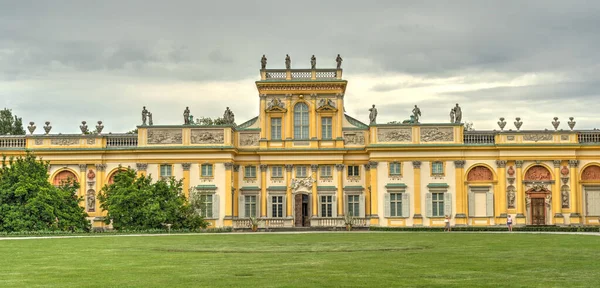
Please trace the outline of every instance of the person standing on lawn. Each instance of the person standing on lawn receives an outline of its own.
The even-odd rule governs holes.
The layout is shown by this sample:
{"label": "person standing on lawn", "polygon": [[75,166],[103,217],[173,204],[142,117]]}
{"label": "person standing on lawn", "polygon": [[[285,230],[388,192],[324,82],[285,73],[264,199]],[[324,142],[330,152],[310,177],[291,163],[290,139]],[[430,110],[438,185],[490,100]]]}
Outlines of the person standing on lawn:
{"label": "person standing on lawn", "polygon": [[508,215],[507,218],[507,223],[508,231],[511,232],[512,232],[512,227],[513,221],[511,215]]}
{"label": "person standing on lawn", "polygon": [[447,215],[446,215],[444,220],[445,226],[444,231],[450,232],[451,230],[450,221],[450,217]]}

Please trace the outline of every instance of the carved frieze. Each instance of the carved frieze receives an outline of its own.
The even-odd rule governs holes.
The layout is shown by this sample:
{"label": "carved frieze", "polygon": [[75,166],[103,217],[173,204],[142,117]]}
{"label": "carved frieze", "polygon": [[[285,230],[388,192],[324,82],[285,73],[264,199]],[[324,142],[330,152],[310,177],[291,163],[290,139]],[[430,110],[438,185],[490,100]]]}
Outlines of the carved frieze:
{"label": "carved frieze", "polygon": [[219,129],[220,130],[200,129],[191,129],[191,144],[224,144],[224,131]]}
{"label": "carved frieze", "polygon": [[377,135],[378,142],[412,142],[412,128],[378,128]]}
{"label": "carved frieze", "polygon": [[422,127],[420,131],[421,131],[421,142],[454,142],[454,137],[453,128],[450,127],[446,128],[439,128],[437,127],[429,128]]}
{"label": "carved frieze", "polygon": [[483,166],[478,166],[473,168],[472,168],[469,172],[467,176],[467,181],[492,181],[493,179],[493,175],[492,173],[487,167]]}
{"label": "carved frieze", "polygon": [[182,144],[182,129],[148,129],[148,140],[147,144]]}
{"label": "carved frieze", "polygon": [[266,111],[269,112],[286,112],[287,110],[285,107],[285,103],[282,102],[280,98],[275,97],[274,99],[273,97],[267,105]]}
{"label": "carved frieze", "polygon": [[43,139],[35,139],[35,145],[43,145]]}
{"label": "carved frieze", "polygon": [[308,189],[312,189],[313,183],[316,181],[311,177],[310,176],[306,178],[294,178],[292,179],[290,184],[290,188],[295,191],[302,186],[307,188]]}
{"label": "carved frieze", "polygon": [[87,144],[90,145],[95,145],[96,141],[96,139],[92,138],[88,138],[87,140]]}
{"label": "carved frieze", "polygon": [[581,179],[589,181],[600,180],[600,166],[593,165],[591,166],[586,167],[582,173]]}
{"label": "carved frieze", "polygon": [[77,138],[55,138],[51,139],[51,145],[67,146],[80,144],[79,143],[79,139]]}
{"label": "carved frieze", "polygon": [[240,133],[240,146],[258,146],[259,140],[259,134],[257,133]]}
{"label": "carved frieze", "polygon": [[365,143],[364,132],[343,132],[344,143],[347,145],[364,145]]}
{"label": "carved frieze", "polygon": [[523,137],[523,141],[531,141],[535,142],[542,141],[552,141],[553,137],[554,136],[550,133],[544,133],[542,134],[538,133],[536,134],[524,134]]}
{"label": "carved frieze", "polygon": [[526,173],[525,174],[524,180],[531,181],[548,181],[552,179],[552,177],[550,171],[546,168],[545,167],[540,165],[536,165],[528,169]]}

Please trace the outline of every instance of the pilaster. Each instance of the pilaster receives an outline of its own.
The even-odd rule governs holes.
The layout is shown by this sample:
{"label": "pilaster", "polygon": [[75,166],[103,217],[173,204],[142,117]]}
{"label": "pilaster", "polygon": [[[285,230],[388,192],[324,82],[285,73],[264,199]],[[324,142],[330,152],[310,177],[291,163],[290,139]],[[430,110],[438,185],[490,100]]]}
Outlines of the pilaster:
{"label": "pilaster", "polygon": [[[79,196],[82,197],[86,198],[86,189],[87,185],[86,184],[87,180],[86,173],[85,173],[87,170],[87,164],[79,164],[79,168],[80,176],[79,174],[80,183],[80,187]],[[85,207],[85,205],[86,201],[83,201],[83,207]]]}
{"label": "pilaster", "polygon": [[[284,136],[283,139],[292,139],[293,131],[292,127],[293,118],[292,120],[293,113],[292,100],[292,96],[291,94],[287,94],[285,98],[286,106],[287,107],[287,111],[285,115],[285,128],[283,132]],[[292,214],[288,214],[286,215],[290,215]]]}
{"label": "pilaster", "polygon": [[502,224],[506,224],[507,210],[506,179],[506,167],[507,161],[503,160],[496,160],[497,170],[497,188],[495,192],[496,196],[494,200],[496,204],[496,211],[495,215],[497,219],[495,222],[497,225]]}
{"label": "pilaster", "polygon": [[343,209],[344,205],[343,188],[343,176],[344,164],[336,164],[335,167],[337,171],[337,201],[337,212],[338,216],[342,216],[345,215],[345,211]]}
{"label": "pilaster", "polygon": [[378,206],[378,182],[377,175],[378,169],[377,171],[378,162],[374,161],[369,162],[370,169],[370,173],[371,179],[370,178],[371,186],[370,184],[371,204],[371,210],[372,208],[371,217],[371,225],[379,225]]}
{"label": "pilaster", "polygon": [[224,226],[234,226],[232,221],[233,217],[233,196],[231,192],[233,189],[232,185],[233,185],[232,171],[233,163],[229,162],[224,163],[225,169],[225,207],[225,211]]}
{"label": "pilaster", "polygon": [[[239,217],[238,210],[239,212],[239,201],[238,201],[240,193],[239,186],[239,175],[240,165],[236,164],[233,164],[233,170],[232,175],[233,173],[232,189],[231,187],[233,202],[233,211],[232,215],[236,218]],[[227,190],[226,193],[228,192]]]}
{"label": "pilaster", "polygon": [[570,194],[571,204],[570,224],[581,224],[581,211],[580,204],[582,200],[578,192],[578,186],[577,180],[579,160],[569,160],[570,173],[569,178],[570,176],[570,189],[571,195]]}
{"label": "pilaster", "polygon": [[523,162],[524,161],[520,160],[515,161],[516,171],[516,180],[517,196],[516,203],[517,207],[516,224],[521,225],[526,225],[526,218],[524,214],[525,212],[525,197],[523,189],[524,189],[522,179],[523,181],[523,175],[522,170]]}
{"label": "pilaster", "polygon": [[259,118],[261,130],[260,133],[260,139],[265,140],[267,137],[267,130],[266,128],[268,115],[265,113],[266,109],[266,94],[261,94],[259,95],[260,99],[260,110],[259,112],[260,118]]}
{"label": "pilaster", "polygon": [[372,212],[372,208],[371,197],[372,196],[371,189],[371,185],[372,185],[371,181],[370,164],[366,163],[368,164],[364,164],[365,174],[365,187],[368,187],[365,191],[365,215],[370,218],[373,211]]}
{"label": "pilaster", "polygon": [[318,197],[317,192],[318,178],[317,180],[318,174],[318,165],[316,164],[312,164],[311,167],[312,178],[315,182],[312,186],[312,209],[311,209],[313,218],[314,217],[318,217]]}
{"label": "pilaster", "polygon": [[[105,183],[104,183],[106,164],[97,164],[95,165],[96,169],[96,193],[101,190]],[[96,205],[95,214],[104,216],[107,215],[107,211],[102,211],[100,205],[100,201],[96,201]]]}
{"label": "pilaster", "polygon": [[294,215],[292,213],[292,193],[290,184],[292,175],[293,165],[289,164],[285,164],[286,176],[286,200],[287,198],[286,205],[287,209],[286,211],[286,215],[290,216]]}
{"label": "pilaster", "polygon": [[423,226],[423,217],[421,213],[421,201],[422,197],[421,192],[421,161],[412,161],[414,172],[414,185],[413,189],[414,193],[414,213],[413,218],[414,226]]}
{"label": "pilaster", "polygon": [[190,188],[190,173],[191,163],[183,163],[181,164],[183,171],[183,191],[186,198],[189,199]]}
{"label": "pilaster", "polygon": [[561,185],[560,176],[560,169],[562,161],[560,160],[553,160],[554,168],[554,183],[552,186],[552,210],[554,214],[553,220],[554,224],[563,224],[562,208],[560,189]]}
{"label": "pilaster", "polygon": [[266,192],[267,184],[266,180],[267,180],[266,174],[268,167],[268,165],[263,164],[259,165],[259,166],[261,174],[261,195],[260,199],[261,211],[261,217],[266,217],[267,215],[267,197]]}
{"label": "pilaster", "polygon": [[467,225],[467,221],[466,196],[464,192],[465,183],[464,171],[465,160],[454,160],[455,170],[455,182],[456,204],[455,225],[462,226]]}
{"label": "pilaster", "polygon": [[309,111],[309,118],[310,116],[309,125],[309,135],[310,139],[317,139],[317,124],[316,101],[316,94],[311,94],[309,98],[309,104],[310,102]]}
{"label": "pilaster", "polygon": [[136,163],[137,172],[137,176],[139,177],[143,175],[146,175],[147,168],[148,164],[146,163]]}

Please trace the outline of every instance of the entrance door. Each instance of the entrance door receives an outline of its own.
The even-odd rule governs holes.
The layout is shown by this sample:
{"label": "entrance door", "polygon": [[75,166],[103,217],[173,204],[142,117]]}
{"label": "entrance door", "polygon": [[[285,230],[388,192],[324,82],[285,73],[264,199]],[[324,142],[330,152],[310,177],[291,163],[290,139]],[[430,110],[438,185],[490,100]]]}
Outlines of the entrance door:
{"label": "entrance door", "polygon": [[305,194],[296,194],[294,198],[295,202],[294,213],[295,217],[294,226],[297,227],[310,227],[310,215],[311,211],[310,207],[309,196]]}
{"label": "entrance door", "polygon": [[544,225],[546,224],[545,217],[545,199],[543,198],[532,198],[531,201],[531,213],[532,225]]}

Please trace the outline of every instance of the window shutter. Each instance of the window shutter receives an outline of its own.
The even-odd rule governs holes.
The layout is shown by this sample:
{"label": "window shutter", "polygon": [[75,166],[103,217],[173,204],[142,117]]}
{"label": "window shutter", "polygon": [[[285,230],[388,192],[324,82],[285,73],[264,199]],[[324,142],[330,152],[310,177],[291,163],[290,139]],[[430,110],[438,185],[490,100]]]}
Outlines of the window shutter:
{"label": "window shutter", "polygon": [[364,193],[360,195],[359,200],[360,198],[359,207],[359,216],[362,218],[366,217],[365,216],[365,197]]}
{"label": "window shutter", "polygon": [[385,193],[384,196],[384,213],[385,217],[390,217],[391,215],[390,210],[390,193]]}
{"label": "window shutter", "polygon": [[273,209],[272,204],[272,199],[271,195],[268,195],[267,198],[267,208],[266,206],[267,212],[267,216],[268,218],[272,218],[273,217],[272,212]]}
{"label": "window shutter", "polygon": [[445,194],[444,192],[444,205],[445,205],[444,209],[445,215],[447,215],[451,216],[452,214],[452,197],[451,193],[446,192]]}
{"label": "window shutter", "polygon": [[239,198],[238,209],[238,213],[240,218],[246,218],[245,211],[245,200],[244,195],[240,195]]}
{"label": "window shutter", "polygon": [[334,195],[332,197],[332,217],[337,217],[337,197],[338,196]]}
{"label": "window shutter", "polygon": [[469,192],[468,195],[468,216],[471,217],[475,217],[475,205],[476,207],[475,198],[475,193],[471,192]]}
{"label": "window shutter", "polygon": [[432,193],[426,193],[426,216],[428,217],[432,217]]}
{"label": "window shutter", "polygon": [[410,213],[410,201],[409,194],[407,193],[402,193],[402,217],[409,217]]}
{"label": "window shutter", "polygon": [[219,199],[219,195],[215,194],[213,196],[213,213],[212,217],[218,219],[220,218],[219,214],[220,206]]}
{"label": "window shutter", "polygon": [[285,195],[283,196],[282,211],[282,215],[283,217],[287,217],[287,204],[288,198],[287,200],[287,195]]}
{"label": "window shutter", "polygon": [[494,215],[494,200],[493,193],[491,192],[487,192],[486,195],[486,213],[488,217],[493,217]]}
{"label": "window shutter", "polygon": [[261,204],[263,200],[262,199],[260,196],[261,195],[256,195],[256,213],[255,217],[258,218],[259,218],[261,214],[261,210],[262,206]]}
{"label": "window shutter", "polygon": [[321,196],[318,196],[317,201],[318,202],[317,207],[317,217],[321,217],[322,213],[321,204],[322,206]]}

